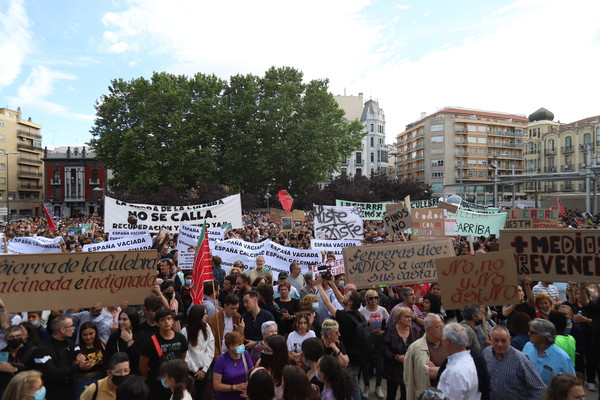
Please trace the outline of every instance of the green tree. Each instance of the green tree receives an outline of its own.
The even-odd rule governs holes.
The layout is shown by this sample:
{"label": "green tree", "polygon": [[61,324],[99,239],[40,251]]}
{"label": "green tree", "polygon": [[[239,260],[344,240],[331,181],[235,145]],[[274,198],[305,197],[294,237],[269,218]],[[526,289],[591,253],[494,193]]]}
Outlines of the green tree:
{"label": "green tree", "polygon": [[338,167],[339,161],[361,146],[363,127],[358,121],[348,123],[328,89],[328,80],[314,80],[303,84],[303,74],[292,67],[273,68],[262,77],[251,75],[234,75],[228,83],[213,76],[198,74],[190,78],[164,73],[155,73],[150,80],[139,78],[127,82],[121,79],[113,80],[107,95],[102,96],[96,106],[97,116],[90,143],[99,157],[115,174],[110,184],[117,190],[141,189],[148,194],[155,193],[162,186],[172,187],[179,192],[189,191],[204,182],[226,184],[235,191],[262,194],[269,190],[287,189],[293,192],[301,192],[324,180]]}

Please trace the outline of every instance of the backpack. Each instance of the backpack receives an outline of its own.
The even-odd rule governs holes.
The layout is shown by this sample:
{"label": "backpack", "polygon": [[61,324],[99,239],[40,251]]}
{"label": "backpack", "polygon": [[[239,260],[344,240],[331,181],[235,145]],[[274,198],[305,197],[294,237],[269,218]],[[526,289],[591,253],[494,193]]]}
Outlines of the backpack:
{"label": "backpack", "polygon": [[361,314],[359,314],[360,320],[351,312],[345,313],[356,325],[352,339],[350,348],[347,349],[348,355],[352,364],[360,367],[364,367],[370,364],[372,361],[374,353],[375,342],[376,338],[373,332],[364,318]]}

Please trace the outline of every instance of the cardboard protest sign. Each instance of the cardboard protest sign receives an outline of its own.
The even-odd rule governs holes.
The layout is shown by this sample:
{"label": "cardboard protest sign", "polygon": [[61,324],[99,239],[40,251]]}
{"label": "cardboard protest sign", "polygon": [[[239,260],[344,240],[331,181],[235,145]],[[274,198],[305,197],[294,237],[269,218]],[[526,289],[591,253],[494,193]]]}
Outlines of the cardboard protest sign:
{"label": "cardboard protest sign", "polygon": [[430,241],[404,242],[385,245],[378,245],[351,247],[343,249],[346,275],[346,282],[356,284],[358,288],[368,288],[379,285],[401,285],[422,282],[434,282],[438,280],[437,273],[434,260],[441,257],[449,257],[455,254],[451,239]]}
{"label": "cardboard protest sign", "polygon": [[435,260],[444,307],[448,309],[458,309],[467,304],[484,304],[489,306],[515,304],[519,303],[518,278],[515,261],[513,253],[509,250],[472,255],[443,258],[439,258]]}
{"label": "cardboard protest sign", "polygon": [[408,196],[405,196],[404,201],[403,201],[405,206],[409,209],[411,208],[411,204],[410,195],[406,195]]}
{"label": "cardboard protest sign", "polygon": [[108,240],[113,240],[120,239],[124,237],[136,235],[147,235],[149,234],[149,230],[145,229],[113,229],[108,231],[109,235],[108,236]]}
{"label": "cardboard protest sign", "polygon": [[275,208],[271,208],[269,213],[270,217],[269,219],[271,222],[280,223],[283,217],[292,217],[293,222],[303,222],[305,218],[304,211],[302,210],[294,210],[289,214],[284,210]]}
{"label": "cardboard protest sign", "polygon": [[[183,222],[193,225],[202,225],[205,219],[210,227],[219,227],[224,223],[230,223],[234,229],[242,228],[241,197],[237,194],[208,203],[183,206],[138,204],[124,202],[105,196],[105,229],[147,229],[152,233],[157,233],[162,229],[168,230],[174,233],[178,231],[179,223]],[[137,217],[137,225],[132,225],[127,222],[129,217]]]}
{"label": "cardboard protest sign", "polygon": [[348,206],[346,207],[360,206],[362,211],[361,212],[361,217],[365,220],[382,220],[387,206],[395,203],[389,202],[378,203],[356,202],[352,201],[340,200],[336,199],[336,206]]}
{"label": "cardboard protest sign", "polygon": [[388,233],[393,234],[399,235],[405,230],[413,227],[413,220],[410,212],[408,208],[400,204],[388,205],[383,218],[385,224],[388,230]]}
{"label": "cardboard protest sign", "polygon": [[520,229],[524,228],[526,229],[530,228],[539,229],[558,229],[559,220],[558,222],[559,213],[558,210],[550,209],[524,209],[514,208],[508,211],[504,229]]}
{"label": "cardboard protest sign", "polygon": [[437,239],[445,237],[445,231],[444,210],[440,208],[432,208],[424,209],[419,208],[415,209],[410,209],[414,227],[412,228],[413,236],[420,240],[425,239]]}
{"label": "cardboard protest sign", "polygon": [[432,199],[413,201],[411,200],[409,209],[410,208],[437,208],[439,203],[439,199],[437,198],[430,198]]}
{"label": "cardboard protest sign", "polygon": [[528,276],[533,280],[566,282],[567,281],[600,283],[600,230],[586,230],[560,229],[556,230],[544,229],[531,230],[502,230],[499,240],[501,250],[512,250],[516,256],[517,270],[518,274]]}
{"label": "cardboard protest sign", "polygon": [[149,235],[135,235],[137,236],[132,236],[110,241],[84,245],[82,250],[85,252],[110,251],[144,250],[148,250],[152,248],[152,240]]}
{"label": "cardboard protest sign", "polygon": [[132,305],[141,304],[156,282],[156,252],[151,250],[139,251],[81,253],[67,253],[24,255],[0,255],[0,296],[4,301],[8,309],[15,312],[42,309],[65,309],[77,307],[89,307],[98,302],[108,305],[117,305],[127,300]]}
{"label": "cardboard protest sign", "polygon": [[473,235],[474,236],[488,236],[492,234],[496,235],[498,237],[500,234],[500,230],[504,226],[507,215],[504,211],[497,214],[483,213],[479,213],[463,210],[462,207],[454,214],[449,213],[448,217],[452,219],[456,219],[456,234],[463,236]]}
{"label": "cardboard protest sign", "polygon": [[451,213],[456,213],[459,207],[457,204],[453,204],[442,201],[439,201],[438,206],[438,207],[446,210]]}
{"label": "cardboard protest sign", "polygon": [[281,231],[284,232],[291,232],[292,230],[292,217],[283,217],[282,220],[282,227]]}
{"label": "cardboard protest sign", "polygon": [[348,207],[327,206],[319,205],[314,205],[314,226],[315,238],[320,239],[364,239],[364,234],[363,221],[360,216],[361,210],[360,206]]}
{"label": "cardboard protest sign", "polygon": [[[48,238],[39,236],[37,237],[18,237],[8,240],[8,254],[27,254],[50,253],[58,253],[62,252],[61,243],[61,238]],[[1,246],[4,253],[4,242]]]}

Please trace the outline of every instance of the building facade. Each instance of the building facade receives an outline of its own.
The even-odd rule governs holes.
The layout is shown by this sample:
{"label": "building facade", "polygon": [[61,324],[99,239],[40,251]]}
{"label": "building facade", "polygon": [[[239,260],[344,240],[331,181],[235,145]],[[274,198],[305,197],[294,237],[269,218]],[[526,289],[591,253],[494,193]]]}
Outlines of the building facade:
{"label": "building facade", "polygon": [[[430,184],[436,196],[457,194],[469,201],[481,204],[493,204],[493,181],[496,175],[520,174],[523,170],[523,148],[528,119],[523,115],[519,115],[468,109],[446,107],[430,115],[422,115],[420,119],[406,126],[406,130],[398,135],[394,154],[394,175],[401,179],[413,179]],[[498,202],[511,199],[513,195],[512,189],[500,187]],[[517,192],[513,194],[517,198],[525,198],[525,192]]]}
{"label": "building facade", "polygon": [[383,109],[380,108],[378,102],[374,100],[369,100],[363,104],[363,94],[360,92],[358,96],[334,96],[339,105],[345,112],[345,116],[348,121],[353,121],[358,119],[363,125],[366,134],[363,139],[361,148],[355,150],[350,157],[342,161],[339,171],[332,176],[347,175],[362,175],[368,177],[378,172],[386,172],[388,167],[388,149],[385,143],[385,115]]}
{"label": "building facade", "polygon": [[[554,115],[549,111],[542,108],[529,116],[530,123],[527,128],[528,141],[525,153],[525,172],[530,174],[535,173],[552,173],[581,172],[585,171],[590,167],[597,167],[600,163],[600,115],[587,118],[566,124],[553,121]],[[530,199],[537,197],[543,201],[543,206],[554,202],[556,198],[560,198],[567,207],[583,209],[585,204],[586,182],[584,178],[578,179],[562,179],[558,175],[556,180],[544,182],[529,182],[525,184],[524,190]]]}
{"label": "building facade", "polygon": [[[0,108],[0,211],[0,219],[4,220],[41,215],[41,204],[43,193],[43,170],[41,157],[43,149],[42,144],[41,125],[32,122],[31,118],[23,120],[21,109],[14,110],[6,108]],[[10,210],[7,216],[6,209]]]}
{"label": "building facade", "polygon": [[48,208],[54,215],[62,218],[89,215],[98,212],[104,195],[106,178],[104,164],[95,159],[95,154],[84,146],[61,146],[52,151],[44,149],[44,166],[46,173],[46,190],[45,199]]}

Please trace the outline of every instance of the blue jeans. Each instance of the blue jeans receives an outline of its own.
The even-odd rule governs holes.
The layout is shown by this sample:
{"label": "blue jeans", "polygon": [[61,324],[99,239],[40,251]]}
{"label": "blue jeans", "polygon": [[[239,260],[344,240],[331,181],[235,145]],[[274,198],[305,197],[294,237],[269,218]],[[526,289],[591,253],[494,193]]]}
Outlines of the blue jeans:
{"label": "blue jeans", "polygon": [[351,364],[347,367],[353,378],[355,389],[354,400],[361,400],[361,395],[359,381],[359,377],[361,368],[358,366]]}

